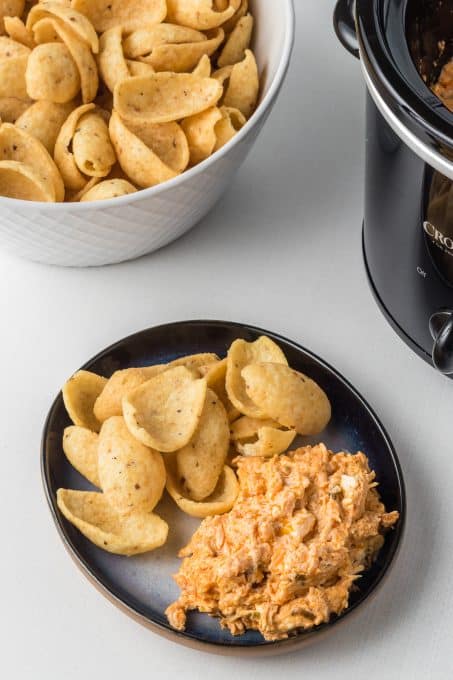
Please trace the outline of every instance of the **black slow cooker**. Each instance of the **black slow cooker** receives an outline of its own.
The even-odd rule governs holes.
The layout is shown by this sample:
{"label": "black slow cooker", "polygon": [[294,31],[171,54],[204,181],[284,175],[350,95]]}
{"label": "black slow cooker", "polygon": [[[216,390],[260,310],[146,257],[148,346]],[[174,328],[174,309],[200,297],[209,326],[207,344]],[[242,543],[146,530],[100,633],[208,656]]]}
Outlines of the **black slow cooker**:
{"label": "black slow cooker", "polygon": [[407,344],[444,374],[453,376],[453,115],[431,90],[445,64],[453,58],[453,0],[339,0],[335,9],[334,23],[337,34],[344,46],[360,60],[367,87],[366,180],[365,214],[363,232],[363,251],[370,284],[381,309],[394,328]]}

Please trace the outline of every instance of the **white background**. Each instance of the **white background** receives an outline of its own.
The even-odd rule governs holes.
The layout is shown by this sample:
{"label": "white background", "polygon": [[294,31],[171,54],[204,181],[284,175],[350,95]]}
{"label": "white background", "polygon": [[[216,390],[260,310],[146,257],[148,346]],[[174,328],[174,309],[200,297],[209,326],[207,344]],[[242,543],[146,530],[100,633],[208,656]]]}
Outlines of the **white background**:
{"label": "white background", "polygon": [[[453,508],[452,479],[452,385],[407,349],[386,323],[371,297],[363,268],[360,243],[364,161],[364,89],[358,64],[338,44],[331,25],[333,3],[327,0],[298,0],[297,43],[288,80],[269,122],[227,195],[210,215],[188,235],[162,251],[135,262],[101,269],[67,270],[31,264],[0,253],[0,347],[1,351],[0,396],[0,507],[1,549],[0,660],[2,678],[39,679],[107,677],[111,680],[141,677],[194,679],[203,676],[219,680],[285,678],[438,678],[451,677]],[[404,469],[409,500],[407,533],[398,562],[376,600],[325,638],[299,653],[273,659],[228,659],[195,652],[159,638],[123,615],[87,583],[66,554],[54,527],[42,492],[39,465],[40,436],[47,410],[64,380],[92,355],[118,339],[144,327],[168,321],[202,317],[244,321],[272,329],[311,348],[343,372],[374,406],[392,437]]]}

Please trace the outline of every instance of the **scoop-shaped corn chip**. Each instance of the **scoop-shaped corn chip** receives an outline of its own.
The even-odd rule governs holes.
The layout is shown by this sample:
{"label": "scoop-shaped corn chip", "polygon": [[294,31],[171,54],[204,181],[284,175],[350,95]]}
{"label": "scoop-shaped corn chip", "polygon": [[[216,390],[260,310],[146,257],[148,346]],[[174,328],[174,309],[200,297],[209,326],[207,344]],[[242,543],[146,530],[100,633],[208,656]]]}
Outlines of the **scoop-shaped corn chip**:
{"label": "scoop-shaped corn chip", "polygon": [[126,423],[132,434],[144,444],[162,452],[173,452],[183,447],[189,442],[198,426],[204,406],[207,388],[206,379],[196,379],[192,372],[181,366],[170,369],[151,379],[128,394],[123,400],[123,412]]}
{"label": "scoop-shaped corn chip", "polygon": [[88,181],[88,177],[82,174],[77,166],[72,149],[72,142],[76,129],[81,118],[84,114],[95,109],[95,105],[91,103],[80,106],[70,113],[59,133],[55,144],[54,157],[57,166],[60,172],[66,187],[74,191],[79,191],[83,189]]}
{"label": "scoop-shaped corn chip", "polygon": [[123,123],[131,133],[137,137],[145,146],[156,154],[163,163],[176,173],[180,172],[187,166],[188,160],[188,150],[187,141],[181,128],[177,123],[151,124],[144,122],[129,122]]}
{"label": "scoop-shaped corn chip", "polygon": [[112,167],[116,161],[116,156],[110,140],[108,128],[103,117],[99,111],[88,111],[80,117],[72,139],[72,145],[74,160],[79,170],[84,174],[90,177],[104,177],[108,175]]}
{"label": "scoop-shaped corn chip", "polygon": [[213,362],[202,367],[200,367],[199,372],[206,378],[208,387],[214,391],[221,400],[226,410],[229,422],[236,420],[239,417],[240,413],[232,404],[227,394],[225,383],[227,363],[227,359],[226,358],[221,361]]}
{"label": "scoop-shaped corn chip", "polygon": [[230,427],[231,438],[233,442],[246,442],[247,440],[251,440],[257,437],[259,429],[264,427],[275,428],[279,428],[280,426],[277,422],[271,419],[264,419],[252,418],[248,416],[242,416],[233,423]]}
{"label": "scoop-shaped corn chip", "polygon": [[229,80],[229,83],[223,101],[225,106],[239,109],[247,119],[251,116],[255,109],[258,100],[259,90],[259,78],[257,64],[252,51],[246,50],[244,59],[233,66]]}
{"label": "scoop-shaped corn chip", "polygon": [[226,34],[229,34],[235,27],[240,19],[246,15],[248,11],[248,0],[241,0],[240,6],[232,17],[232,18],[226,21],[222,26]]}
{"label": "scoop-shaped corn chip", "polygon": [[102,422],[114,416],[122,416],[122,400],[128,393],[159,373],[165,371],[166,365],[151,367],[155,370],[153,375],[146,368],[131,368],[116,371],[108,380],[103,390],[97,399],[94,406],[94,413],[97,419]]}
{"label": "scoop-shaped corn chip", "polygon": [[229,448],[229,426],[226,411],[221,401],[213,391],[208,389],[199,425],[191,441],[176,454],[177,469],[179,482],[189,498],[196,501],[200,501],[208,497],[214,492],[225,463]]}
{"label": "scoop-shaped corn chip", "polygon": [[[45,43],[54,41],[55,39],[60,40],[66,45],[78,69],[81,83],[82,99],[83,103],[90,103],[96,96],[99,83],[98,74],[95,60],[88,45],[77,38],[67,26],[67,25],[55,19],[49,18],[43,18],[33,26],[34,37],[37,43]],[[53,40],[49,34],[57,36]]]}
{"label": "scoop-shaped corn chip", "polygon": [[216,70],[212,74],[212,78],[216,79],[220,84],[224,87],[228,86],[228,82],[227,82],[231,75],[233,68],[232,64]]}
{"label": "scoop-shaped corn chip", "polygon": [[240,8],[241,0],[230,0],[225,10],[221,11],[217,10],[213,0],[192,0],[189,2],[186,0],[167,0],[168,10],[167,21],[200,30],[207,30],[219,27],[234,16],[235,12]]}
{"label": "scoop-shaped corn chip", "polygon": [[26,79],[26,71],[29,55],[23,55],[0,60],[0,97],[9,97],[31,102],[27,94]]}
{"label": "scoop-shaped corn chip", "polygon": [[[38,154],[38,161],[21,158],[21,154],[2,157],[2,185],[5,195],[41,200],[64,200],[73,201],[95,201],[117,197],[173,179],[187,168],[201,162],[228,142],[241,128],[256,106],[259,87],[256,63],[250,47],[254,19],[248,12],[248,0],[69,0],[0,0],[0,34],[6,30],[9,37],[0,36],[0,120],[14,123],[54,156],[48,175],[43,171],[42,148]],[[237,417],[239,410],[223,395],[230,420]],[[96,101],[93,108],[74,107],[77,102],[86,105]],[[216,61],[218,70],[212,73],[211,58]],[[102,79],[99,93],[99,73]]]}
{"label": "scoop-shaped corn chip", "polygon": [[0,119],[4,122],[15,123],[20,116],[31,106],[31,102],[28,98],[25,100],[14,97],[0,97]]}
{"label": "scoop-shaped corn chip", "polygon": [[[60,27],[64,24],[58,23],[56,19],[48,18],[43,18],[34,24],[31,30],[36,45],[61,41],[60,37],[56,30],[57,25]],[[75,35],[73,34],[74,39],[76,39]]]}
{"label": "scoop-shaped corn chip", "polygon": [[[199,353],[192,355],[185,355],[168,363],[158,364],[143,367],[126,369],[116,371],[109,380],[103,394],[103,399],[108,398],[109,406],[107,406],[109,412],[113,405],[115,409],[119,409],[117,413],[112,413],[109,415],[121,415],[122,411],[122,399],[127,392],[134,388],[169,369],[179,366],[182,366],[191,371],[196,378],[204,377],[204,372],[201,371],[202,366],[207,371],[209,366],[220,361],[217,355],[213,353]],[[100,417],[101,420],[106,418]]]}
{"label": "scoop-shaped corn chip", "polygon": [[109,179],[103,181],[86,191],[80,199],[81,202],[103,200],[115,198],[133,193],[137,191],[135,187],[131,183],[126,180],[116,178],[118,179]]}
{"label": "scoop-shaped corn chip", "polygon": [[192,74],[179,74],[162,72],[146,77],[136,77],[125,80],[117,84],[114,93],[114,105],[120,116],[126,120],[134,122],[162,123],[179,120],[203,111],[217,103],[223,93],[222,86],[215,80],[211,78],[201,78]]}
{"label": "scoop-shaped corn chip", "polygon": [[206,78],[211,76],[212,67],[211,66],[211,60],[205,53],[201,58],[199,62],[192,72],[195,75],[199,77]]}
{"label": "scoop-shaped corn chip", "polygon": [[31,52],[30,48],[15,40],[9,37],[4,36],[0,36],[0,61],[17,57],[24,56],[28,56]]}
{"label": "scoop-shaped corn chip", "polygon": [[206,377],[212,369],[218,366],[224,361],[219,358],[210,363],[206,364],[204,363],[198,367],[197,368],[200,377]]}
{"label": "scoop-shaped corn chip", "polygon": [[116,83],[130,77],[130,73],[123,54],[122,37],[122,26],[116,26],[103,33],[100,39],[100,47],[98,59],[98,64],[100,73],[103,80],[112,93]]}
{"label": "scoop-shaped corn chip", "polygon": [[222,113],[217,107],[213,107],[203,112],[190,117],[181,122],[181,126],[186,136],[189,145],[190,157],[190,163],[192,166],[201,162],[210,156],[213,152],[217,142],[217,138],[215,129],[218,122],[222,120]]}
{"label": "scoop-shaped corn chip", "polygon": [[63,435],[63,450],[71,465],[83,476],[95,486],[101,488],[98,471],[98,450],[99,438],[98,434],[88,429],[76,425],[65,428]]}
{"label": "scoop-shaped corn chip", "polygon": [[27,164],[39,178],[42,186],[46,187],[46,191],[53,201],[62,201],[64,197],[64,186],[61,177],[55,164],[50,155],[40,141],[36,139],[26,132],[9,123],[3,123],[0,127],[0,160],[16,161]]}
{"label": "scoop-shaped corn chip", "polygon": [[27,17],[26,26],[29,31],[39,21],[44,18],[56,18],[74,33],[76,37],[88,46],[93,53],[97,54],[99,47],[98,37],[93,26],[86,16],[71,7],[68,7],[58,2],[44,0],[33,6]]}
{"label": "scoop-shaped corn chip", "polygon": [[50,154],[53,155],[56,139],[64,122],[75,106],[73,102],[69,102],[65,104],[58,104],[48,101],[37,101],[27,108],[25,112],[16,120],[16,127],[23,130],[37,139],[42,143]]}
{"label": "scoop-shaped corn chip", "polygon": [[18,16],[10,17],[4,17],[5,30],[11,39],[31,49],[35,46],[34,40],[32,32],[28,30],[22,20]]}
{"label": "scoop-shaped corn chip", "polygon": [[92,177],[84,186],[83,188],[78,191],[69,190],[66,194],[65,200],[72,202],[77,202],[81,201],[85,194],[98,184],[102,178]]}
{"label": "scoop-shaped corn chip", "polygon": [[94,3],[93,0],[72,0],[72,7],[86,16],[98,32],[102,32],[118,25],[122,25],[126,32],[131,32],[145,25],[151,25],[160,23],[165,19],[167,12],[166,0],[98,0]]}
{"label": "scoop-shaped corn chip", "polygon": [[25,4],[25,0],[0,0],[0,34],[4,34],[4,22],[6,18],[11,17],[17,17],[21,16],[24,10]]}
{"label": "scoop-shaped corn chip", "polygon": [[227,359],[226,384],[226,388],[229,398],[233,404],[243,414],[253,418],[267,418],[273,416],[262,409],[251,400],[246,391],[245,387],[245,383],[241,375],[242,369],[249,364],[265,361],[287,365],[287,361],[282,351],[275,342],[265,336],[261,336],[254,343],[249,343],[241,339],[234,341],[229,349]]}
{"label": "scoop-shaped corn chip", "polygon": [[123,47],[125,56],[132,58],[148,55],[158,46],[168,44],[174,44],[193,43],[203,41],[208,41],[206,35],[199,31],[189,28],[172,24],[164,23],[153,26],[141,27],[131,33],[124,41]]}
{"label": "scoop-shaped corn chip", "polygon": [[230,34],[222,50],[217,62],[219,67],[224,67],[229,65],[233,65],[243,60],[245,56],[245,51],[249,48],[253,31],[254,20],[251,14],[248,14],[239,20],[235,27]]}
{"label": "scoop-shaped corn chip", "polygon": [[302,435],[308,435],[317,434],[323,430],[331,418],[331,407],[327,395],[315,382],[306,376],[280,363],[260,362],[245,366],[242,370],[242,377],[244,381],[247,394],[262,411],[282,425],[295,430]]}
{"label": "scoop-shaped corn chip", "polygon": [[61,104],[66,103],[74,99],[80,89],[80,78],[78,69],[68,49],[64,43],[56,42],[38,45],[32,52],[28,59],[25,77],[26,77],[27,93],[29,97],[35,100],[43,100]]}
{"label": "scoop-shaped corn chip", "polygon": [[65,489],[59,489],[57,493],[57,503],[60,510],[66,519],[80,530],[83,535],[100,548],[111,553],[129,556],[149,552],[163,545],[166,541],[168,533],[168,524],[154,513],[134,513],[123,517],[114,512],[103,493],[88,492]]}
{"label": "scoop-shaped corn chip", "polygon": [[190,72],[196,67],[203,55],[211,56],[218,48],[223,41],[224,37],[223,29],[219,28],[214,30],[207,40],[189,43],[177,44],[164,44],[156,46],[148,56],[141,57],[142,60],[152,65],[156,72],[171,71],[178,73]]}
{"label": "scoop-shaped corn chip", "polygon": [[89,371],[81,370],[76,373],[67,381],[63,387],[62,392],[64,404],[69,416],[74,424],[88,429],[98,433],[101,425],[94,414],[94,405],[97,398],[104,388],[107,382],[106,378],[100,376]]}
{"label": "scoop-shaped corn chip", "polygon": [[183,512],[197,518],[202,518],[226,513],[233,507],[239,492],[239,485],[235,474],[231,468],[227,466],[224,467],[214,491],[209,497],[200,502],[195,501],[187,497],[184,490],[178,480],[176,464],[173,460],[166,463],[167,471],[167,477],[166,488],[169,494]]}
{"label": "scoop-shaped corn chip", "polygon": [[151,75],[155,72],[152,66],[144,62],[127,59],[126,58],[126,62],[128,69],[130,77],[141,76],[146,76]]}
{"label": "scoop-shaped corn chip", "polygon": [[214,151],[216,151],[228,143],[247,122],[245,117],[238,109],[222,106],[220,109],[222,115],[222,119],[215,125],[216,143]]}
{"label": "scoop-shaped corn chip", "polygon": [[194,373],[198,377],[200,377],[199,367],[219,362],[219,357],[213,353],[199,353],[180,357],[168,363],[168,367],[171,368],[178,366],[183,366]]}
{"label": "scoop-shaped corn chip", "polygon": [[[134,131],[139,132],[140,136],[134,133],[121,119],[115,111],[113,111],[109,125],[110,136],[119,162],[126,175],[137,185],[141,187],[153,186],[177,176],[187,166],[189,158],[188,144],[184,134],[177,123],[169,123],[161,125],[137,126],[130,124]],[[174,167],[169,167],[171,162]]]}
{"label": "scoop-shaped corn chip", "polygon": [[44,183],[36,172],[28,165],[22,162],[14,161],[0,161],[0,196],[24,200],[47,202],[53,202],[55,199],[53,190],[49,192],[49,186]]}
{"label": "scoop-shaped corn chip", "polygon": [[152,511],[159,501],[165,488],[166,474],[165,467],[161,454],[138,441],[129,431],[122,416],[115,416],[104,422],[99,435],[98,456],[98,463],[99,479],[106,499],[115,511],[121,514],[128,514],[138,512],[148,513]]}
{"label": "scoop-shaped corn chip", "polygon": [[164,372],[169,366],[169,364],[156,364],[139,368],[146,375],[148,380]]}
{"label": "scoop-shaped corn chip", "polygon": [[274,427],[264,426],[257,431],[258,438],[257,441],[243,444],[239,442],[236,445],[239,452],[245,456],[254,456],[271,457],[286,452],[295,438],[297,433],[293,430],[282,430]]}

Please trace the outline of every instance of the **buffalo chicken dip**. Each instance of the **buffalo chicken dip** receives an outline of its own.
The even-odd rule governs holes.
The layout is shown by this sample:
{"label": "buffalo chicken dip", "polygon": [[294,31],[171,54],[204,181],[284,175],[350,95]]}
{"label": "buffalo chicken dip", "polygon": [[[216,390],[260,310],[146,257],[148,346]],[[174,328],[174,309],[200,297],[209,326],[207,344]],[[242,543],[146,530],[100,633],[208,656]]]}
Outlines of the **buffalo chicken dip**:
{"label": "buffalo chicken dip", "polygon": [[176,629],[184,630],[188,610],[197,610],[218,617],[222,626],[237,636],[249,629],[260,631],[266,640],[284,639],[292,632],[324,623],[347,608],[351,591],[360,575],[372,564],[384,542],[384,535],[399,519],[398,511],[387,512],[379,496],[375,476],[364,454],[333,453],[321,444],[313,447],[306,447],[269,459],[258,457],[241,457],[236,460],[240,489],[239,495],[230,513],[205,518],[180,556],[184,559],[175,579],[181,590],[180,598],[167,609],[168,620]]}

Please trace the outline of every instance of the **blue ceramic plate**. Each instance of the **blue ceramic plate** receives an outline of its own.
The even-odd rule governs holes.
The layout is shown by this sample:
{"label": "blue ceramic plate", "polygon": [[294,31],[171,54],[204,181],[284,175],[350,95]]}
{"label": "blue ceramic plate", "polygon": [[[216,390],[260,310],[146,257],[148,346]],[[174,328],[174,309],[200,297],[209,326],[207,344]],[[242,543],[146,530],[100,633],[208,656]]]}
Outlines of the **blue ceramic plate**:
{"label": "blue ceramic plate", "polygon": [[333,417],[326,430],[314,440],[310,438],[303,439],[301,444],[322,441],[332,450],[363,451],[368,455],[372,467],[376,472],[382,499],[389,510],[398,510],[402,517],[395,529],[387,534],[385,544],[372,568],[358,581],[359,587],[351,596],[349,608],[340,616],[308,632],[303,632],[283,641],[267,642],[255,631],[235,638],[221,628],[217,620],[197,612],[190,615],[185,633],[176,632],[168,625],[164,613],[167,606],[178,597],[178,588],[171,577],[179,568],[178,550],[184,546],[200,521],[184,515],[167,497],[163,499],[156,510],[170,525],[169,540],[163,548],[143,556],[127,558],[106,553],[89,542],[60,513],[56,504],[57,488],[91,489],[90,484],[71,467],[63,453],[61,443],[64,428],[70,424],[60,393],[52,406],[44,428],[42,447],[42,472],[45,490],[52,514],[59,532],[70,554],[85,574],[108,598],[134,618],[161,634],[184,644],[220,653],[245,653],[274,654],[294,649],[346,618],[375,591],[394,560],[402,535],[405,516],[405,492],[400,466],[391,442],[380,422],[366,402],[339,373],[306,349],[269,331],[237,323],[214,321],[190,321],[169,324],[145,330],[124,339],[106,349],[85,364],[83,368],[108,377],[117,369],[166,362],[181,356],[201,352],[214,352],[223,357],[232,342],[239,337],[252,342],[263,333],[274,339],[284,351],[290,365],[314,379],[327,393],[332,404]]}

